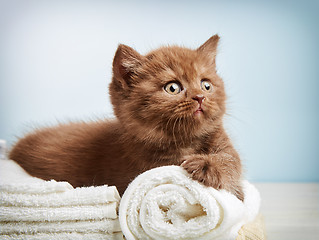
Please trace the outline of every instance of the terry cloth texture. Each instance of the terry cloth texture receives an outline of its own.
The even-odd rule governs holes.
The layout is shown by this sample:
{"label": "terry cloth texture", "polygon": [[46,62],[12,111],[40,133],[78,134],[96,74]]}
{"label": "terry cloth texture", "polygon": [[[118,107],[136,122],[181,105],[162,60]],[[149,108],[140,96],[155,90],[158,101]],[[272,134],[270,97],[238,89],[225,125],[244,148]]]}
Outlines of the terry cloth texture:
{"label": "terry cloth texture", "polygon": [[68,182],[46,181],[38,178],[32,177],[21,168],[18,164],[11,160],[0,160],[0,239],[123,239],[117,213],[120,196],[115,186],[105,186],[74,188]]}
{"label": "terry cloth texture", "polygon": [[245,198],[244,203],[230,193],[224,190],[218,190],[204,186],[198,182],[191,179],[190,175],[181,167],[177,166],[166,166],[153,169],[143,173],[136,178],[128,187],[121,200],[119,212],[120,223],[123,233],[128,240],[135,239],[198,239],[235,240],[241,227],[245,224],[254,220],[258,214],[260,203],[260,197],[259,193],[255,187],[247,181],[243,181],[243,187]]}
{"label": "terry cloth texture", "polygon": [[118,217],[118,206],[121,199],[115,186],[106,186],[74,188],[67,182],[47,181],[32,177],[13,161],[9,160],[0,160],[0,239],[25,239],[29,240],[64,239],[74,240],[83,239],[123,239],[122,229],[127,239],[205,239],[262,240],[266,239],[262,217],[257,215],[259,209],[260,199],[258,191],[247,181],[243,182],[245,197],[245,201],[241,202],[234,196],[224,190],[217,190],[206,187],[191,179],[187,172],[177,166],[168,166],[150,170],[140,175],[130,184],[121,201],[120,208],[120,223]]}

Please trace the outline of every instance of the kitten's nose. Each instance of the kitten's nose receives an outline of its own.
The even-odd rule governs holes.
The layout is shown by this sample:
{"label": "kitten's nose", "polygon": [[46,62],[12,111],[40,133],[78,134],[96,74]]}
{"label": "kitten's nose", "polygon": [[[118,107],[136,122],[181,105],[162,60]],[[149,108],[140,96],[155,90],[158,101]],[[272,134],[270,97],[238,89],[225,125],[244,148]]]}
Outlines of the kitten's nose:
{"label": "kitten's nose", "polygon": [[197,95],[191,99],[198,101],[199,104],[202,104],[203,100],[204,102],[205,97],[204,96],[200,94],[201,95]]}

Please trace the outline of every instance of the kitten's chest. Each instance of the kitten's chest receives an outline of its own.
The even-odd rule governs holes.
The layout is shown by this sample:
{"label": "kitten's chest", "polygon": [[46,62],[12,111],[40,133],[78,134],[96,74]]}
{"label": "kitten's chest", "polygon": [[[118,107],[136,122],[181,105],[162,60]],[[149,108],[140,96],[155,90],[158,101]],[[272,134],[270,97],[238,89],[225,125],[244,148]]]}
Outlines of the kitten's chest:
{"label": "kitten's chest", "polygon": [[212,152],[214,148],[214,147],[211,140],[211,136],[206,136],[201,138],[200,138],[193,141],[189,146],[182,148],[181,147],[180,153],[181,151],[180,155],[183,156],[194,154],[208,154]]}
{"label": "kitten's chest", "polygon": [[144,159],[144,161],[150,168],[158,166],[167,165],[180,165],[182,160],[183,160],[184,156],[195,154],[206,154],[211,151],[211,147],[208,140],[201,138],[199,139],[194,139],[191,144],[185,146],[171,145],[161,148],[151,147],[146,149],[140,148],[134,148],[135,152],[138,149],[142,151],[138,155],[137,159]]}
{"label": "kitten's chest", "polygon": [[196,152],[195,148],[192,146],[189,147],[180,149],[180,153],[181,157],[193,154],[197,153]]}

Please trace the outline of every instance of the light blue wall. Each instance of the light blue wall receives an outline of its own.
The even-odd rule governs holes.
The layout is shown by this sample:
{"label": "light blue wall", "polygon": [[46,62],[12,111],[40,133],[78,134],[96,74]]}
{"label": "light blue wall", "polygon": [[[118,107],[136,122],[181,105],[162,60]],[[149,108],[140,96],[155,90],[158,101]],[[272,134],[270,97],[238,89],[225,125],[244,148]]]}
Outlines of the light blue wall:
{"label": "light blue wall", "polygon": [[319,32],[318,1],[145,1],[0,1],[0,138],[8,140],[11,145],[16,136],[20,136],[31,127],[54,124],[58,121],[112,117],[112,108],[109,102],[107,88],[111,78],[111,62],[118,43],[125,43],[144,53],[163,44],[180,44],[194,49],[215,33],[221,34],[221,41],[217,62],[220,75],[224,78],[229,97],[228,104],[227,128],[246,166],[246,177],[256,181],[319,181],[319,98],[317,93],[319,89]]}

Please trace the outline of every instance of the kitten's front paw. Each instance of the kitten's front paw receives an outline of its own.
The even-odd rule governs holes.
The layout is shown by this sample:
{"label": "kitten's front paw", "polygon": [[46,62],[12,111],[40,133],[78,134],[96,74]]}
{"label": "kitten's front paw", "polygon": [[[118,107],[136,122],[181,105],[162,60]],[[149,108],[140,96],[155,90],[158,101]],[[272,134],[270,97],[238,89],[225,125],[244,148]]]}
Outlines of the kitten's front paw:
{"label": "kitten's front paw", "polygon": [[190,155],[184,157],[181,165],[190,175],[191,173],[192,178],[207,186],[212,187],[216,189],[224,189],[230,192],[236,196],[239,200],[244,201],[244,194],[241,186],[239,181],[233,176],[222,171],[223,168],[216,163],[214,163],[214,159],[210,156],[206,155],[194,154]]}
{"label": "kitten's front paw", "polygon": [[220,189],[222,184],[221,179],[221,177],[217,169],[213,166],[212,161],[209,157],[204,155],[195,154],[193,155],[189,155],[184,157],[181,166],[191,175],[193,179],[198,181],[202,183],[207,186],[212,187],[216,189]]}

